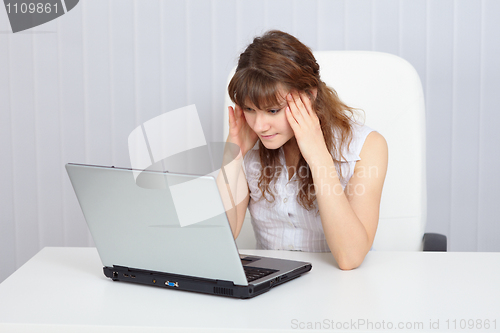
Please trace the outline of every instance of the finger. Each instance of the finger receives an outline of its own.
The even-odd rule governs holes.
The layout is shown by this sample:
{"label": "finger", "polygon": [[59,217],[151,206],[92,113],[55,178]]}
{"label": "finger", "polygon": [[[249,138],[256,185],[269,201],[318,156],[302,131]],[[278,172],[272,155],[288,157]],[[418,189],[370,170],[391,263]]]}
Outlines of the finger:
{"label": "finger", "polygon": [[237,117],[237,113],[233,107],[229,106],[228,108],[229,114],[229,122],[230,128],[236,128],[238,125]]}
{"label": "finger", "polygon": [[292,95],[292,97],[299,110],[303,113],[304,113],[304,116],[310,113],[309,112],[307,109],[307,108],[302,99],[302,94],[298,92],[293,92]]}
{"label": "finger", "polygon": [[243,107],[242,109],[239,105],[237,108],[238,108],[239,119],[240,119],[245,122],[246,122],[245,112],[243,111]]}
{"label": "finger", "polygon": [[296,119],[294,117],[291,111],[290,107],[287,106],[285,110],[285,114],[288,121],[295,134],[296,132],[296,131],[300,129],[300,126]]}
{"label": "finger", "polygon": [[229,124],[230,128],[235,126],[235,120],[234,109],[230,106],[228,106],[228,110]]}
{"label": "finger", "polygon": [[309,114],[314,114],[315,112],[312,107],[312,101],[308,94],[304,92],[301,92],[300,95],[301,100]]}
{"label": "finger", "polygon": [[287,99],[288,105],[292,115],[299,124],[304,122],[304,118],[302,114],[302,112],[296,100],[293,96],[291,92],[290,94],[287,95]]}
{"label": "finger", "polygon": [[301,109],[301,113],[303,116],[303,121],[304,125],[311,126],[312,126],[319,122],[319,119],[316,114],[312,107],[312,103],[311,100],[308,95],[304,92],[301,92],[294,95],[294,99],[299,106],[300,111]]}
{"label": "finger", "polygon": [[246,122],[246,119],[245,114],[243,110],[243,108],[238,105],[236,105],[237,112],[238,116],[238,119],[241,123],[241,121]]}

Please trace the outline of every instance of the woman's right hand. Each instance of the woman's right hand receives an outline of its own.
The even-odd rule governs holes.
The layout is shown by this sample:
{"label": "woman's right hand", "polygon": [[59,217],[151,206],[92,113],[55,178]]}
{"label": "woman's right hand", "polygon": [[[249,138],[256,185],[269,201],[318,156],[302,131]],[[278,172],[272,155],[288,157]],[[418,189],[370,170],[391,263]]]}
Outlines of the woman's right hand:
{"label": "woman's right hand", "polygon": [[250,127],[246,121],[243,111],[239,105],[235,105],[235,109],[230,106],[228,107],[229,117],[229,135],[227,141],[236,144],[240,147],[242,157],[244,157],[247,152],[254,146],[258,139],[257,135]]}

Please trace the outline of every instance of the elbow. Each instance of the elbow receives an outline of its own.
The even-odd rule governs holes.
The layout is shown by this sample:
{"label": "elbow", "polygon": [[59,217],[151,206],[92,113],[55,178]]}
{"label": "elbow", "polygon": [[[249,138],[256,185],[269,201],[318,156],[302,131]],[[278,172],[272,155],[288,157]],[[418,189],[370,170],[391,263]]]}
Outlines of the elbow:
{"label": "elbow", "polygon": [[342,256],[338,258],[335,258],[340,269],[345,271],[354,269],[358,267],[363,263],[364,257],[358,258],[353,258],[351,257],[349,258]]}
{"label": "elbow", "polygon": [[338,263],[340,269],[346,271],[354,269],[360,266],[360,262],[359,264],[347,263]]}
{"label": "elbow", "polygon": [[371,247],[371,244],[367,244],[366,247],[349,248],[341,249],[336,249],[336,251],[331,251],[340,269],[346,271],[355,269],[359,267],[363,262]]}

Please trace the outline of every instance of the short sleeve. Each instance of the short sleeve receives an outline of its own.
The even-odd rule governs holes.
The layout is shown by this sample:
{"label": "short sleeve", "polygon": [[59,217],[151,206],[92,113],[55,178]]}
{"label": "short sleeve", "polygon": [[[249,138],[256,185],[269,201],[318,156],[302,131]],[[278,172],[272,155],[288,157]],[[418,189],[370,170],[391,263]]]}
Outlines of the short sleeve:
{"label": "short sleeve", "polygon": [[347,185],[354,172],[355,165],[357,161],[361,160],[360,153],[363,147],[365,141],[368,135],[375,130],[367,126],[356,122],[352,124],[352,139],[348,147],[344,147],[342,151],[342,156],[339,170],[341,175],[341,183],[344,189]]}

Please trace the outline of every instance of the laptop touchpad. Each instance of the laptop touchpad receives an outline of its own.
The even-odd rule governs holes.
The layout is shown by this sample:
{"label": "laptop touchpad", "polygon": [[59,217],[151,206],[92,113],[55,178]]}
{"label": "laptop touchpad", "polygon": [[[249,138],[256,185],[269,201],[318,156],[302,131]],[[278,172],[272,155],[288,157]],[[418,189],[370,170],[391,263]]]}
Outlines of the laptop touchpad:
{"label": "laptop touchpad", "polygon": [[244,257],[246,258],[241,258],[241,261],[242,265],[246,265],[256,261],[260,260],[260,258],[254,257]]}

